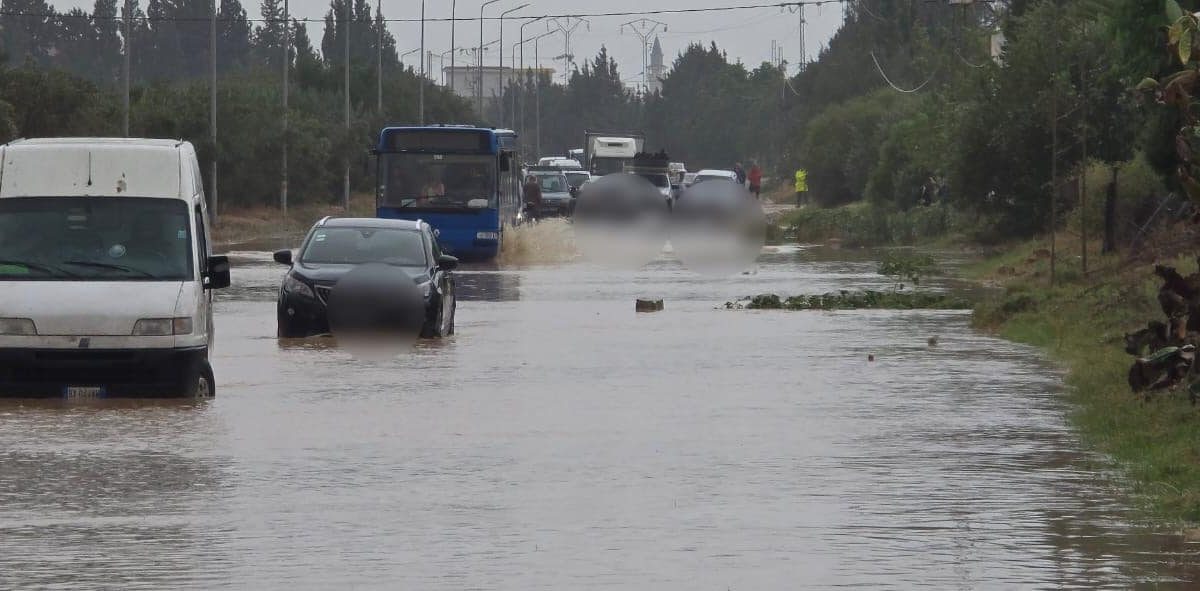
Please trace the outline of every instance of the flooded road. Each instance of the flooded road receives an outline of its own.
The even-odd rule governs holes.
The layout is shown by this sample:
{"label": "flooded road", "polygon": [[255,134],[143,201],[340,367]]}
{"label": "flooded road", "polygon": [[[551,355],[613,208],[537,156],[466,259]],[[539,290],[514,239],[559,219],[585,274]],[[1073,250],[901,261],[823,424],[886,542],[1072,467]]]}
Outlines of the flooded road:
{"label": "flooded road", "polygon": [[[264,252],[234,253],[234,288],[219,296],[216,359],[218,397],[209,403],[109,402],[78,406],[0,401],[0,588],[127,589],[789,589],[863,585],[873,588],[1193,588],[1195,549],[1132,522],[1135,514],[1099,458],[1086,455],[1066,425],[1057,372],[1034,351],[971,332],[965,313],[921,312],[790,313],[717,310],[727,300],[763,292],[791,294],[883,285],[872,264],[827,251],[783,250],[764,255],[758,274],[711,281],[664,259],[638,272],[621,273],[575,264],[460,271],[457,335],[390,362],[361,361],[320,344],[281,346],[273,336],[275,296],[283,270]],[[634,314],[636,297],[665,298],[661,314]]]}

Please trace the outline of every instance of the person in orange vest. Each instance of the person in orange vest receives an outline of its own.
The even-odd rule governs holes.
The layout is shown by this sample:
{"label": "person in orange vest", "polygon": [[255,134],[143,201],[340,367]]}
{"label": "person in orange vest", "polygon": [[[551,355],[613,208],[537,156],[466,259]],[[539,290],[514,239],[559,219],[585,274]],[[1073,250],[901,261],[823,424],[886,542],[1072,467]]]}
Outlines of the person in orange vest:
{"label": "person in orange vest", "polygon": [[761,169],[757,162],[753,162],[748,174],[749,188],[750,192],[754,193],[756,199],[760,199],[761,192],[762,178],[763,174]]}
{"label": "person in orange vest", "polygon": [[801,168],[796,170],[795,175],[795,183],[794,187],[796,194],[797,206],[802,206],[806,204],[808,188],[807,181],[807,171]]}

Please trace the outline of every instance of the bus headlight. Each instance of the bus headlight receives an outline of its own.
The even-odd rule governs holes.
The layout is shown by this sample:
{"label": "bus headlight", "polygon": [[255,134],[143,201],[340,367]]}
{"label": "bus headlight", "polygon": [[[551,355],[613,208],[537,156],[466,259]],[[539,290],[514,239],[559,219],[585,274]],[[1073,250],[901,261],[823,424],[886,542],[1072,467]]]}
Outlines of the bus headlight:
{"label": "bus headlight", "polygon": [[486,240],[499,240],[499,232],[478,232],[475,239]]}

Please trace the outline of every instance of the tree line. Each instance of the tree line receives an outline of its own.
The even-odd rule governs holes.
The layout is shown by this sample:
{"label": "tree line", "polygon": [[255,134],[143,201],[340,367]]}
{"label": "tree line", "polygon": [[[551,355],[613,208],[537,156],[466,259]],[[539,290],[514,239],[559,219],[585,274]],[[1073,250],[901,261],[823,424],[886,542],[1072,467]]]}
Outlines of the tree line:
{"label": "tree line", "polygon": [[[299,22],[284,23],[280,0],[263,0],[254,26],[238,0],[220,1],[217,42],[219,146],[208,142],[208,3],[197,0],[151,0],[144,9],[131,2],[132,134],[187,138],[220,163],[223,203],[273,203],[279,192],[282,60],[287,59],[292,81],[288,133],[291,189],[297,200],[337,200],[344,163],[350,160],[355,188],[368,191],[374,183],[364,155],[380,125],[417,122],[417,90],[425,84],[426,121],[510,126],[520,131],[528,158],[580,147],[585,129],[641,129],[651,150],[663,149],[693,170],[759,161],[773,177],[787,179],[798,166],[808,170],[812,195],[826,207],[862,201],[881,211],[903,211],[933,205],[961,211],[979,239],[1024,236],[1046,230],[1052,212],[1060,224],[1099,230],[1107,208],[1119,219],[1116,234],[1127,237],[1156,211],[1159,197],[1172,189],[1178,114],[1132,92],[1138,80],[1167,73],[1166,26],[1161,0],[1026,0],[952,5],[914,0],[857,0],[847,7],[845,22],[812,63],[795,66],[733,62],[716,44],[692,44],[677,53],[658,93],[641,93],[625,87],[617,65],[604,48],[558,83],[547,72],[527,70],[476,114],[471,104],[400,66],[394,39],[363,0],[332,0],[318,48]],[[0,4],[0,33],[6,66],[0,73],[0,131],[5,137],[80,134],[118,134],[125,5],[96,0],[93,10],[58,13],[43,0],[3,0]],[[352,124],[347,132],[342,121],[342,47],[350,28]],[[378,56],[382,55],[384,108],[374,105]],[[284,36],[292,40],[284,58]]]}

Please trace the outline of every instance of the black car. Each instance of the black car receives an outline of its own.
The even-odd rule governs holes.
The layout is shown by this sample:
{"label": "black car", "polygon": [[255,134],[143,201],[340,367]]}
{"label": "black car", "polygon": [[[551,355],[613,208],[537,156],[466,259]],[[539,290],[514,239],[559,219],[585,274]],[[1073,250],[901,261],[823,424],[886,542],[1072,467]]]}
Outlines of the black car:
{"label": "black car", "polygon": [[362,265],[386,265],[411,278],[417,285],[426,307],[422,337],[438,337],[453,334],[456,304],[455,285],[452,271],[458,264],[457,258],[441,253],[435,233],[426,222],[369,218],[327,218],[316,223],[304,240],[295,259],[290,249],[274,253],[275,262],[291,266],[281,286],[278,302],[278,337],[283,338],[298,338],[329,333],[329,300],[340,279]]}

